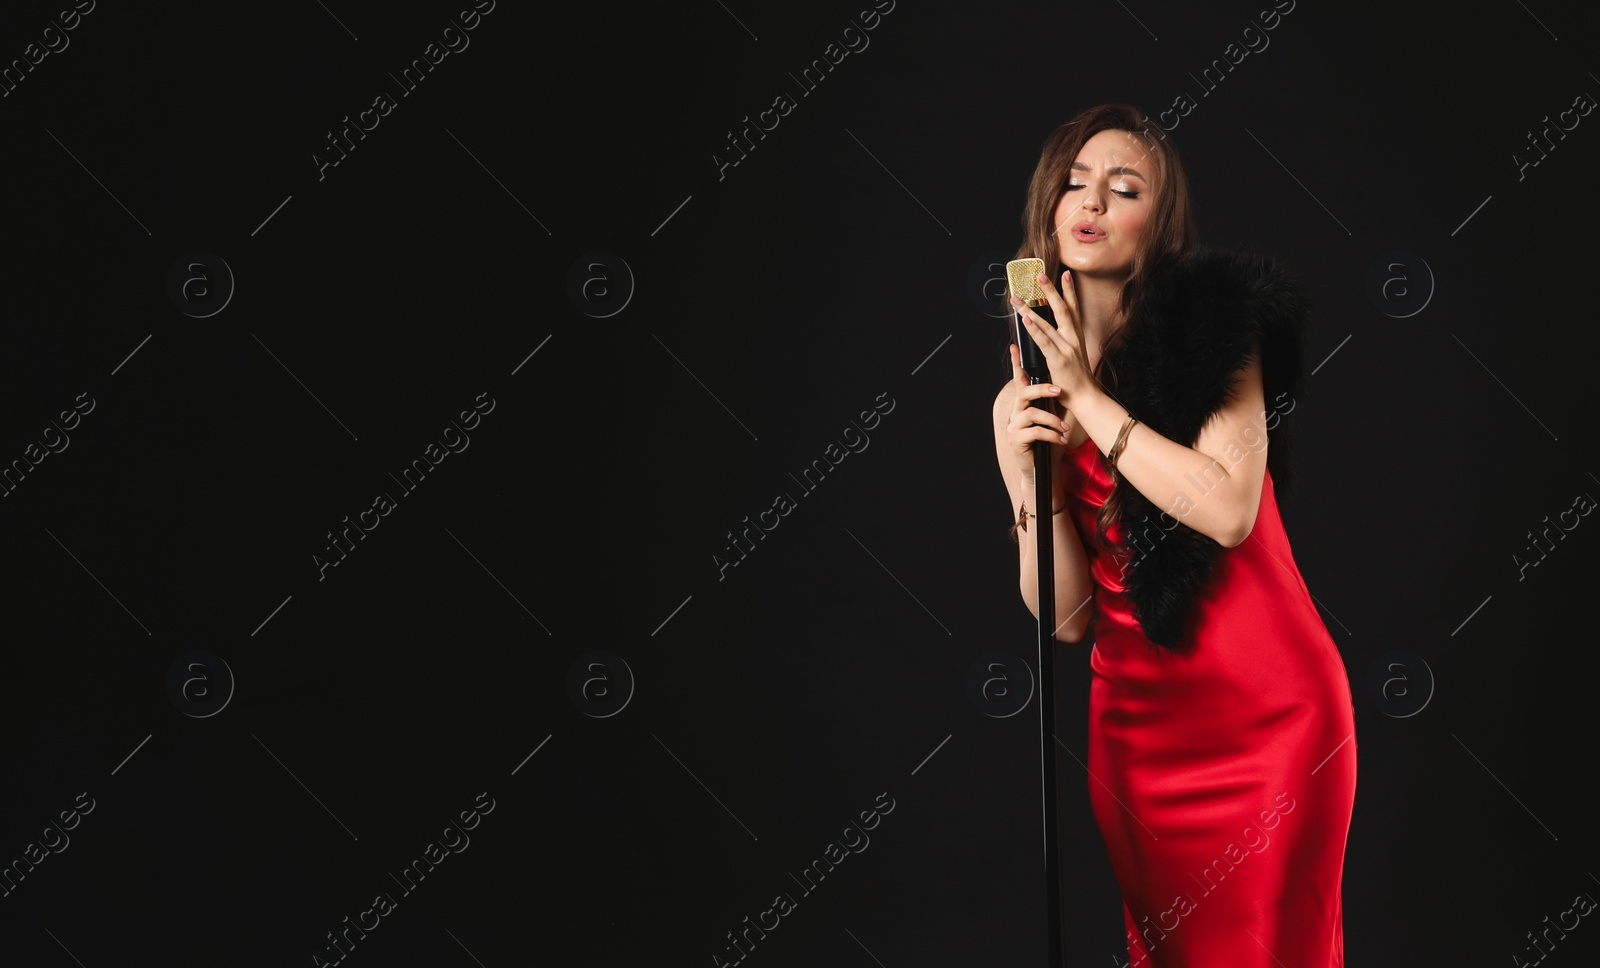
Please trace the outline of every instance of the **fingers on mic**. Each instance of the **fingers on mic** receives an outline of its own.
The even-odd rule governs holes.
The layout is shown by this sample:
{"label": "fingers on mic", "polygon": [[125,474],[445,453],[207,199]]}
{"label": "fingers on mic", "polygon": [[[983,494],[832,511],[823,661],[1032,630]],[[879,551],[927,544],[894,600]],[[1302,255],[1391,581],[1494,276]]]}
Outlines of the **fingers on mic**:
{"label": "fingers on mic", "polygon": [[1045,412],[1030,408],[1019,415],[1018,429],[1038,429],[1050,434],[1066,433],[1066,429],[1057,418]]}
{"label": "fingers on mic", "polygon": [[1037,410],[1030,414],[1022,414],[1018,425],[1012,429],[1026,440],[1043,440],[1053,442],[1063,442],[1070,432],[1060,420]]}

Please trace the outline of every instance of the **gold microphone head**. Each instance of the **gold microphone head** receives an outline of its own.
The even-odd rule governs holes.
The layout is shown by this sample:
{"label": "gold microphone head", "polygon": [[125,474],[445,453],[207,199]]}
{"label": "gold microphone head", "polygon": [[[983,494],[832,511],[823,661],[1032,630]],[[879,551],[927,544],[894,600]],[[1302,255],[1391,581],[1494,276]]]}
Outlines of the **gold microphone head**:
{"label": "gold microphone head", "polygon": [[1026,258],[1011,261],[1007,263],[1008,280],[1011,293],[1031,308],[1046,305],[1048,301],[1037,280],[1037,276],[1045,271],[1043,260],[1036,258]]}

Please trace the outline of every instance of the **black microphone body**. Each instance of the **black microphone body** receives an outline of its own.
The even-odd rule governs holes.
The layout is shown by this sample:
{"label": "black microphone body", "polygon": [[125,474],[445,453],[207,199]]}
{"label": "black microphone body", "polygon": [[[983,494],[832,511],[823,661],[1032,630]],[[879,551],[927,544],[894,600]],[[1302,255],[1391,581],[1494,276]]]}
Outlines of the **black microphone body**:
{"label": "black microphone body", "polygon": [[[1049,383],[1051,378],[1048,364],[1042,351],[1028,331],[1023,321],[1022,309],[1014,312],[1014,322],[1023,370],[1030,376],[1030,384]],[[1045,303],[1040,305],[1029,307],[1033,313],[1041,318],[1052,328],[1056,325],[1051,307]],[[1048,410],[1048,401],[1040,399],[1033,402],[1033,406]]]}

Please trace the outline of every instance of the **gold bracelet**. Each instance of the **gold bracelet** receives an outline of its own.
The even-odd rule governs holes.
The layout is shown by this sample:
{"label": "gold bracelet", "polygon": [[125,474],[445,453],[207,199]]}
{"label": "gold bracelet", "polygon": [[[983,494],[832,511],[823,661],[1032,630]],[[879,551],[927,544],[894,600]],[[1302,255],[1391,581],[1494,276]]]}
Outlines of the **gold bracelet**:
{"label": "gold bracelet", "polygon": [[1130,413],[1120,430],[1107,458],[1109,465],[1114,468],[1120,456],[1132,427],[1138,422]]}
{"label": "gold bracelet", "polygon": [[[1027,511],[1025,501],[1023,501],[1020,508],[1017,522],[1010,530],[1014,538],[1018,530],[1027,531],[1026,519],[1030,518],[1038,518],[1037,514]],[[1052,516],[1063,513],[1069,509],[1064,504],[1063,508],[1052,510]]]}

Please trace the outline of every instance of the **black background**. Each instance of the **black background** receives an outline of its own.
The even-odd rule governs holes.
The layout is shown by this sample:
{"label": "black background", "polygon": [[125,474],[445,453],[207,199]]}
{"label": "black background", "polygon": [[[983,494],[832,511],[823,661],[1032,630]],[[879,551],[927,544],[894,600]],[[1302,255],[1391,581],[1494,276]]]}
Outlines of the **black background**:
{"label": "black background", "polygon": [[[1267,4],[896,4],[808,97],[790,79],[858,21],[861,5],[518,5],[503,1],[336,166],[316,169],[330,129],[362,110],[457,17],[458,5],[99,3],[0,103],[4,152],[0,460],[9,467],[81,393],[95,409],[0,502],[7,561],[0,862],[10,864],[81,791],[96,807],[0,904],[0,962],[35,965],[304,965],[383,891],[399,903],[348,955],[354,965],[709,963],[783,891],[799,904],[750,954],[751,965],[1040,965],[1045,959],[1037,715],[987,716],[966,693],[975,658],[995,650],[1034,657],[990,430],[990,401],[1009,372],[972,280],[1015,250],[1027,179],[1050,129],[1093,103],[1127,101],[1156,116],[1186,92],[1198,103],[1170,132],[1189,173],[1204,242],[1272,252],[1303,277],[1315,301],[1307,393],[1296,409],[1300,479],[1281,507],[1299,566],[1346,661],[1356,702],[1360,773],[1342,894],[1349,965],[1505,964],[1581,893],[1596,894],[1592,630],[1585,624],[1600,526],[1584,520],[1534,567],[1527,533],[1600,486],[1593,453],[1595,182],[1600,116],[1587,116],[1535,167],[1527,133],[1600,89],[1596,14],[1573,3],[1467,7],[1298,3],[1211,94],[1195,81]],[[1059,756],[1064,913],[1070,964],[1123,962],[1121,905],[1075,758]],[[223,311],[195,318],[168,295],[168,272],[190,251],[225,259],[237,286]],[[205,719],[165,689],[174,662],[198,649],[236,680],[227,706]],[[884,792],[894,801],[865,848],[804,897],[792,879]],[[391,879],[483,792],[495,809],[409,896]],[[1058,647],[1060,738],[1084,755],[1089,644]],[[496,407],[412,494],[391,483],[480,393]],[[893,400],[869,443],[804,496],[793,481],[862,411]],[[65,5],[14,1],[0,11],[0,64],[23,56]],[[612,690],[633,690],[622,711],[602,718],[567,691],[574,663],[600,649]],[[399,505],[318,580],[329,532],[383,491]],[[787,491],[799,505],[737,565],[718,570],[732,529]],[[784,92],[798,103],[735,167],[727,133]],[[626,308],[604,318],[568,286],[601,251],[603,286],[634,283]],[[1427,308],[1399,318],[1371,278],[1398,251]],[[1393,654],[1430,701],[1412,716],[1367,686]],[[1600,953],[1600,929],[1583,922],[1555,949],[1572,965]]]}

